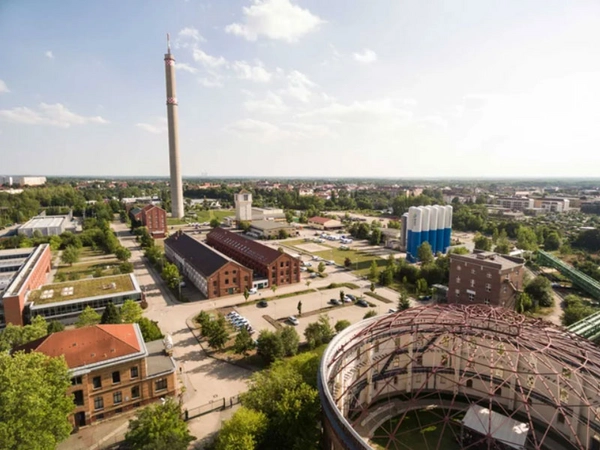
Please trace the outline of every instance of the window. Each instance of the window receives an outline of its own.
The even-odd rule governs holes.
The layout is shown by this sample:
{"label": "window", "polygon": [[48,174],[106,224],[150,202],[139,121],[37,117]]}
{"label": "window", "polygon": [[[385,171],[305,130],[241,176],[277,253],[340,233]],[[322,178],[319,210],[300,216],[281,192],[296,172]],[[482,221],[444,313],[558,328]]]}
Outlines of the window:
{"label": "window", "polygon": [[502,390],[501,387],[497,387],[494,392],[495,397],[496,396],[500,396],[501,398],[502,394]]}
{"label": "window", "polygon": [[78,377],[73,377],[71,380],[71,384],[74,385],[81,385],[82,383],[82,377],[80,376],[76,376]]}
{"label": "window", "polygon": [[116,371],[112,373],[112,380],[113,384],[120,383],[120,372],[118,371]]}
{"label": "window", "polygon": [[489,271],[486,275],[486,276],[489,280],[492,276],[492,275]]}
{"label": "window", "polygon": [[83,390],[78,390],[73,392],[74,398],[74,402],[76,406],[83,406],[84,404]]}
{"label": "window", "polygon": [[233,284],[237,284],[237,278],[233,278]]}
{"label": "window", "polygon": [[475,294],[469,293],[468,295],[469,301],[473,302],[475,299]]}
{"label": "window", "polygon": [[456,279],[456,283],[460,283],[461,280],[460,277],[457,277]]}
{"label": "window", "polygon": [[140,388],[139,386],[135,386],[131,388],[131,395],[132,399],[136,399],[140,397]]}
{"label": "window", "polygon": [[473,384],[473,383],[472,379],[468,379],[466,382],[466,387],[468,388],[472,388]]}
{"label": "window", "polygon": [[470,281],[470,286],[473,287],[475,286],[475,281],[476,280],[472,279]]}
{"label": "window", "polygon": [[460,266],[457,266],[457,270],[460,271],[462,270],[462,266],[458,265]]}
{"label": "window", "polygon": [[217,281],[213,281],[213,286],[216,287],[217,285]]}
{"label": "window", "polygon": [[485,299],[484,300],[484,304],[488,305],[490,304],[490,300],[491,299],[487,298]]}
{"label": "window", "polygon": [[225,275],[229,275],[229,271],[225,271]]}
{"label": "window", "polygon": [[455,293],[458,297],[460,294],[460,289],[455,289]]}
{"label": "window", "polygon": [[122,392],[120,391],[118,391],[113,394],[113,403],[116,404],[122,403]]}
{"label": "window", "polygon": [[475,269],[471,269],[471,274],[475,274]]}
{"label": "window", "polygon": [[165,379],[160,379],[155,382],[155,391],[158,391],[167,389],[167,380]]}
{"label": "window", "polygon": [[229,283],[229,279],[225,279],[225,284],[228,285]]}
{"label": "window", "polygon": [[491,284],[487,283],[485,286],[486,292],[491,292]]}
{"label": "window", "polygon": [[103,397],[96,397],[94,400],[94,409],[96,410],[100,410],[104,408],[104,406]]}
{"label": "window", "polygon": [[133,378],[138,378],[139,375],[138,368],[139,367],[135,366],[130,368],[130,377]]}
{"label": "window", "polygon": [[100,389],[102,386],[101,377],[99,376],[97,376],[93,378],[93,388],[96,389]]}

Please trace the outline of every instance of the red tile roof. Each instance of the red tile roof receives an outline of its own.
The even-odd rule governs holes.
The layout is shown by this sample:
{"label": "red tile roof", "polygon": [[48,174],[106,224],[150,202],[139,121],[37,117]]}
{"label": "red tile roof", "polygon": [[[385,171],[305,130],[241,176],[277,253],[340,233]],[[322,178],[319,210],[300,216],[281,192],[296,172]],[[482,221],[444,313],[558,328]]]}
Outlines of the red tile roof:
{"label": "red tile roof", "polygon": [[332,219],[316,216],[311,218],[310,219],[309,217],[308,222],[312,222],[321,224],[323,225],[330,221],[334,220]]}
{"label": "red tile roof", "polygon": [[52,357],[64,355],[68,366],[71,369],[130,355],[141,352],[143,347],[136,332],[136,324],[120,324],[116,325],[98,325],[54,333],[14,349],[17,351],[22,350],[27,352],[34,351],[40,352]]}

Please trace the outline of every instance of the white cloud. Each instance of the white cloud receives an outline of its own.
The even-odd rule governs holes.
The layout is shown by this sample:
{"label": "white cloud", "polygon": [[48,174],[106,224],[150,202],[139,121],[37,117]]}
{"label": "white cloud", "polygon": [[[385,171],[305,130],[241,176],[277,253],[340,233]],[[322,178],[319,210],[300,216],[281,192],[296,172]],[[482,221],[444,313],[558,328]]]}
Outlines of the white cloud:
{"label": "white cloud", "polygon": [[179,31],[178,36],[180,38],[188,38],[193,40],[196,41],[204,42],[205,40],[199,33],[197,29],[189,27],[186,27]]}
{"label": "white cloud", "polygon": [[232,64],[232,68],[237,75],[238,79],[250,80],[256,82],[260,82],[265,83],[271,81],[272,74],[263,67],[262,63],[258,62],[257,65],[253,66],[248,63],[244,61],[236,61]]}
{"label": "white cloud", "polygon": [[167,124],[167,118],[158,118],[152,122],[154,123],[137,123],[135,126],[150,133],[157,134],[165,133],[168,129]]}
{"label": "white cloud", "polygon": [[410,111],[400,108],[389,97],[381,100],[356,101],[350,104],[346,104],[335,102],[321,108],[319,108],[300,114],[299,117],[306,118],[313,118],[334,123],[368,124],[369,123],[381,123],[385,122],[394,123],[404,122],[411,119],[413,115]]}
{"label": "white cloud", "polygon": [[179,70],[188,72],[193,74],[197,73],[198,69],[189,65],[190,64],[182,63],[176,63],[175,66],[176,69]]}
{"label": "white cloud", "polygon": [[108,123],[108,121],[99,116],[87,117],[79,115],[70,111],[63,104],[51,104],[41,103],[36,110],[25,107],[19,107],[8,110],[0,110],[0,120],[16,123],[24,124],[47,125],[65,128],[69,128],[72,125],[82,125],[91,123],[102,124]]}
{"label": "white cloud", "polygon": [[377,54],[373,51],[369,49],[364,49],[362,53],[353,53],[353,58],[357,61],[361,63],[368,64],[376,61],[377,59]]}
{"label": "white cloud", "polygon": [[264,99],[259,100],[252,98],[245,101],[244,104],[245,109],[250,112],[261,113],[266,113],[275,114],[284,112],[288,109],[281,97],[274,93],[270,91],[266,95]]}
{"label": "white cloud", "polygon": [[239,120],[225,127],[226,131],[238,136],[258,141],[256,142],[267,143],[283,140],[288,140],[294,137],[293,134],[271,123],[247,118],[245,119]]}
{"label": "white cloud", "polygon": [[208,77],[203,77],[198,80],[201,85],[208,88],[221,87],[223,86],[222,79],[222,77],[217,74],[210,74],[210,76]]}
{"label": "white cloud", "polygon": [[312,95],[311,89],[317,86],[317,85],[301,72],[294,70],[287,75],[288,87],[283,92],[292,97],[302,102],[307,103]]}
{"label": "white cloud", "polygon": [[197,48],[193,48],[193,58],[195,61],[200,63],[206,67],[215,68],[224,66],[228,63],[223,56],[216,57],[208,54]]}
{"label": "white cloud", "polygon": [[45,52],[45,56],[50,59],[54,59],[54,56],[52,51],[49,50]]}
{"label": "white cloud", "polygon": [[4,81],[0,79],[0,94],[5,93],[9,93],[10,91],[7,86],[5,82]]}
{"label": "white cloud", "polygon": [[225,32],[244,37],[250,41],[255,41],[260,36],[264,36],[270,39],[294,42],[304,35],[313,31],[321,24],[326,22],[312,14],[308,9],[304,9],[292,3],[288,0],[253,0],[253,5],[243,8],[244,22],[230,24],[225,28]]}

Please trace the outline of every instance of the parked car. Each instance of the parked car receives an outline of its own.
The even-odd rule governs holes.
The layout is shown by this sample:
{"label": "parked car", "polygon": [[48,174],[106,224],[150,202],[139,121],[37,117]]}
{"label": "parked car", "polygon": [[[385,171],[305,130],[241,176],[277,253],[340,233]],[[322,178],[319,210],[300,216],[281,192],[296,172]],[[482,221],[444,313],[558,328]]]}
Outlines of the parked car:
{"label": "parked car", "polygon": [[398,310],[394,308],[390,308],[389,310],[388,308],[388,313],[396,313]]}
{"label": "parked car", "polygon": [[419,297],[419,300],[422,301],[426,301],[431,300],[432,296],[430,295],[425,295],[427,296],[423,296]]}
{"label": "parked car", "polygon": [[300,267],[300,271],[302,272],[306,272],[308,269],[305,267]]}
{"label": "parked car", "polygon": [[341,303],[339,299],[333,298],[329,300],[329,303],[333,305],[341,305]]}
{"label": "parked car", "polygon": [[249,294],[254,294],[258,293],[258,289],[256,288],[252,288],[249,290]]}
{"label": "parked car", "polygon": [[312,264],[309,262],[305,262],[304,265],[306,267],[312,267]]}
{"label": "parked car", "polygon": [[299,321],[298,320],[295,316],[289,316],[287,319],[287,321],[291,324],[295,326],[299,325]]}
{"label": "parked car", "polygon": [[346,294],[346,297],[350,299],[352,301],[356,301],[356,296],[355,296],[351,294]]}
{"label": "parked car", "polygon": [[356,303],[358,305],[363,307],[367,307],[369,306],[367,301],[363,299],[359,299]]}
{"label": "parked car", "polygon": [[318,274],[313,272],[312,274],[311,272],[310,278],[315,278],[319,275]]}
{"label": "parked car", "polygon": [[267,301],[263,300],[262,300],[257,303],[258,308],[259,307],[264,308],[268,306],[268,305]]}
{"label": "parked car", "polygon": [[349,297],[351,296],[345,295],[343,299],[344,303],[349,303],[353,302],[353,299]]}

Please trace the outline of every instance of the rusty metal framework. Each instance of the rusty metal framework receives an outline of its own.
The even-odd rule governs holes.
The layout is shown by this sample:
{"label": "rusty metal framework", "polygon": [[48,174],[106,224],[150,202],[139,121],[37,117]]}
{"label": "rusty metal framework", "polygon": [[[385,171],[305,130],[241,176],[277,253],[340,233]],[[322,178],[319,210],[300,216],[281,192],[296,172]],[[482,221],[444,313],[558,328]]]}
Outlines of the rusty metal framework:
{"label": "rusty metal framework", "polygon": [[[333,340],[324,354],[319,375],[319,385],[327,430],[336,435],[332,441],[344,443],[339,448],[369,448],[369,440],[386,449],[440,449],[449,435],[464,449],[515,449],[510,439],[500,442],[491,423],[486,433],[471,433],[459,424],[466,410],[474,404],[500,414],[510,422],[519,421],[527,434],[525,449],[591,449],[600,446],[600,379],[600,351],[593,343],[542,320],[528,318],[509,310],[481,305],[439,305],[430,307],[419,307],[361,322],[346,329]],[[425,426],[442,430],[436,444],[424,438],[420,445],[408,444]],[[428,424],[405,421],[409,413],[426,409],[431,420]],[[387,429],[380,426],[393,417],[397,419]]]}

